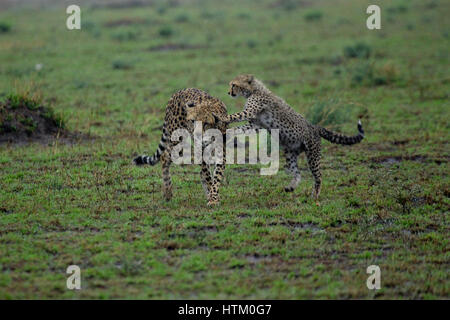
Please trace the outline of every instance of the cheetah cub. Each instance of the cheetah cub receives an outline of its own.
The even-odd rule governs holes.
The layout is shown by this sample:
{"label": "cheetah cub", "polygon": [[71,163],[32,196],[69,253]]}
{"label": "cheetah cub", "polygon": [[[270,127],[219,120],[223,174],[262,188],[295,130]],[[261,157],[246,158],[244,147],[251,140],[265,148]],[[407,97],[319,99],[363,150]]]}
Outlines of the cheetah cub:
{"label": "cheetah cub", "polygon": [[[212,114],[226,116],[227,112],[225,104],[218,99],[201,90],[193,88],[181,90],[172,95],[167,105],[166,110],[165,119],[162,131],[162,136],[157,150],[153,156],[142,155],[137,157],[133,160],[136,165],[145,165],[143,164],[155,165],[160,159],[162,164],[163,184],[163,191],[164,197],[168,202],[172,197],[172,184],[170,174],[170,166],[172,162],[171,155],[171,150],[178,142],[171,141],[171,137],[173,132],[178,129],[187,129],[192,136],[194,129],[194,121],[202,121],[203,131],[212,128],[218,129],[224,137],[226,133],[227,124],[217,120]],[[208,201],[208,205],[216,205],[219,201],[219,188],[223,177],[225,166],[225,150],[223,150],[223,162],[215,165],[212,177],[210,171],[211,167],[204,161],[202,162],[200,175],[204,191]],[[207,146],[203,144],[202,150]]]}
{"label": "cheetah cub", "polygon": [[304,117],[295,111],[281,98],[272,93],[263,83],[252,75],[245,74],[238,76],[229,83],[230,87],[228,94],[233,97],[243,96],[247,99],[243,111],[224,117],[220,115],[216,117],[221,121],[229,123],[233,122],[248,121],[249,123],[238,128],[244,131],[251,129],[279,129],[280,144],[284,151],[286,159],[285,169],[292,177],[290,184],[285,188],[285,192],[292,192],[298,185],[301,179],[297,161],[300,153],[305,152],[308,164],[315,181],[313,196],[317,202],[320,194],[321,186],[320,159],[321,155],[321,137],[336,144],[350,145],[358,143],[365,137],[360,120],[358,124],[358,134],[354,136],[346,136],[309,123]]}

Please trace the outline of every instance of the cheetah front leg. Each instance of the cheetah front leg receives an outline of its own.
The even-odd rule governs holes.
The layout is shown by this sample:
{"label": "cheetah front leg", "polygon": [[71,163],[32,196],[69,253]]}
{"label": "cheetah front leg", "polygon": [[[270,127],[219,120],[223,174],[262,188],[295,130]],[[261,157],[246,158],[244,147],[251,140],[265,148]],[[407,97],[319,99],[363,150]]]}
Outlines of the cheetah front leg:
{"label": "cheetah front leg", "polygon": [[301,177],[300,172],[298,166],[298,159],[299,153],[292,151],[288,151],[285,153],[286,159],[286,163],[285,167],[287,172],[291,175],[292,175],[292,179],[290,183],[286,188],[285,186],[285,192],[293,192],[297,187],[301,180]]}
{"label": "cheetah front leg", "polygon": [[224,177],[225,165],[226,164],[225,145],[223,146],[222,155],[223,155],[222,159],[222,163],[217,163],[214,170],[212,183],[211,183],[209,200],[207,204],[211,206],[219,203],[219,189],[222,181]]}
{"label": "cheetah front leg", "polygon": [[211,176],[209,165],[208,165],[203,161],[201,165],[201,171],[200,171],[202,186],[206,196],[209,202],[210,197],[210,193],[211,185],[212,181]]}
{"label": "cheetah front leg", "polygon": [[263,107],[256,105],[254,105],[248,106],[247,103],[243,111],[234,114],[223,116],[225,115],[217,114],[213,114],[216,119],[222,122],[227,123],[246,121],[250,121],[256,119],[259,113],[263,111]]}
{"label": "cheetah front leg", "polygon": [[216,164],[214,171],[214,174],[213,179],[211,184],[210,193],[208,204],[210,206],[218,204],[220,199],[219,194],[219,190],[224,174],[225,165],[224,163],[222,164]]}

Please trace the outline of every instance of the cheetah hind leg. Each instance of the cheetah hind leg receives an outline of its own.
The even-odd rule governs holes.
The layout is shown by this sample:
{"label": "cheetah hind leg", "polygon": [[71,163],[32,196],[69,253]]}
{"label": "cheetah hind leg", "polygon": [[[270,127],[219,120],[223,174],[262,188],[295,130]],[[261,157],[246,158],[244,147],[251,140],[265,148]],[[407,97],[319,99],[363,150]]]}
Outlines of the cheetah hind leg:
{"label": "cheetah hind leg", "polygon": [[312,192],[312,196],[315,200],[316,201],[316,205],[320,206],[319,199],[321,188],[321,183],[322,183],[320,167],[320,150],[319,150],[315,152],[307,152],[307,156],[308,164],[313,176],[314,180],[314,188]]}
{"label": "cheetah hind leg", "polygon": [[163,190],[164,200],[169,201],[172,197],[173,192],[172,191],[172,183],[170,173],[170,166],[172,162],[171,160],[169,150],[168,152],[167,148],[161,156],[162,171],[163,181]]}
{"label": "cheetah hind leg", "polygon": [[213,180],[211,176],[210,167],[204,161],[201,165],[201,178],[202,186],[208,202],[207,203],[208,206],[213,206],[218,204],[219,202],[219,198],[217,190],[214,186],[215,182],[216,183],[215,179]]}
{"label": "cheetah hind leg", "polygon": [[293,192],[297,187],[301,180],[301,177],[300,172],[298,166],[298,155],[300,154],[293,152],[287,152],[286,155],[286,170],[288,174],[292,175],[292,179],[288,186],[284,187],[285,192]]}

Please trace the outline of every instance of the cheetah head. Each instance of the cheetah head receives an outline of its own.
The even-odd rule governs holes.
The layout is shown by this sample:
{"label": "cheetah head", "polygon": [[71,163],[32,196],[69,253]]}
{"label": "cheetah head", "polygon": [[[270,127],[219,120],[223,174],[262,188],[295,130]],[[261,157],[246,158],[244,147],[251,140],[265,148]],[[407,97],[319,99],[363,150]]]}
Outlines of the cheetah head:
{"label": "cheetah head", "polygon": [[229,83],[230,87],[228,93],[230,96],[234,97],[243,96],[247,98],[256,90],[256,84],[254,76],[249,74],[241,74],[243,75],[239,75],[235,78]]}
{"label": "cheetah head", "polygon": [[208,124],[212,125],[216,123],[217,119],[216,118],[213,114],[210,103],[206,101],[202,101],[201,103],[195,104],[195,102],[190,102],[186,103],[187,120],[200,121],[204,124]]}

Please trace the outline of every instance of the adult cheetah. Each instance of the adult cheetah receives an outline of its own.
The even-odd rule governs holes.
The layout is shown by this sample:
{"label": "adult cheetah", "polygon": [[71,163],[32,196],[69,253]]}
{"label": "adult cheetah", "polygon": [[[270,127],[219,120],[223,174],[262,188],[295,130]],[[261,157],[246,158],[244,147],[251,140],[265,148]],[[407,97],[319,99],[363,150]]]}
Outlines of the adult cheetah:
{"label": "adult cheetah", "polygon": [[[212,128],[218,129],[225,138],[227,124],[216,120],[211,114],[226,116],[227,112],[225,104],[218,99],[211,96],[204,91],[193,88],[187,88],[179,91],[172,95],[167,105],[161,140],[157,149],[153,156],[142,155],[137,157],[133,160],[136,165],[141,165],[145,164],[154,165],[161,160],[162,166],[164,198],[168,201],[172,198],[172,184],[170,174],[170,165],[172,164],[171,151],[176,143],[171,140],[172,133],[178,129],[187,129],[192,135],[194,128],[194,120],[198,121],[202,121],[203,131]],[[225,166],[225,150],[223,150],[223,162],[216,164],[211,178],[210,166],[203,160],[201,167],[201,181],[208,201],[208,205],[213,205],[219,203],[219,188],[223,177]],[[189,117],[186,110],[191,108],[196,110]],[[207,146],[203,145],[203,149]]]}

